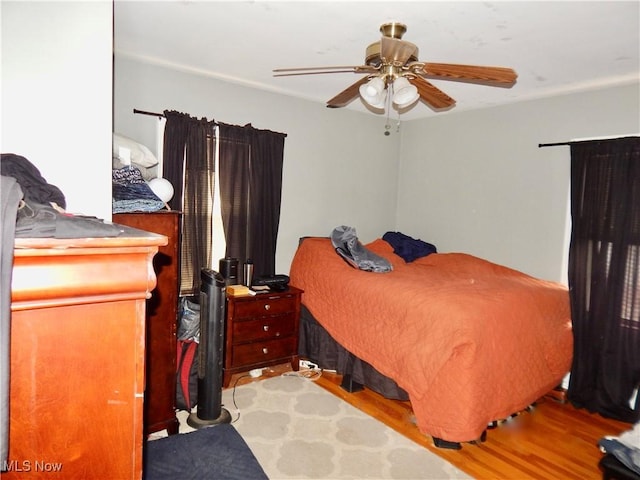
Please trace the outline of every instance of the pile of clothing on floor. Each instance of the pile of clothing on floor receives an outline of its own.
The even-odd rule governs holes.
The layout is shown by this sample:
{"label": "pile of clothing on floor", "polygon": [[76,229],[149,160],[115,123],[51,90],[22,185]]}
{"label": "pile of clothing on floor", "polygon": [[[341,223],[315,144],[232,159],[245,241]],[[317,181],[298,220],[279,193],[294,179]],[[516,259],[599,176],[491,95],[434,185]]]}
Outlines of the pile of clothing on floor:
{"label": "pile of clothing on floor", "polygon": [[612,455],[629,469],[635,473],[640,475],[640,421],[634,425],[632,429],[624,432],[618,436],[604,436],[598,443],[599,447],[606,453]]}

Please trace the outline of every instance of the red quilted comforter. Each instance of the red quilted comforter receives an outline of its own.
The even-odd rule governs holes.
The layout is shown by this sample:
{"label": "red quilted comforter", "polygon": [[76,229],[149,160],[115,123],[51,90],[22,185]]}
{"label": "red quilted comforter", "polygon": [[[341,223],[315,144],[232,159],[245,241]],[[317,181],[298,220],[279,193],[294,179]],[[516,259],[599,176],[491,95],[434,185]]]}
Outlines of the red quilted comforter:
{"label": "red quilted comforter", "polygon": [[318,321],[342,346],[392,379],[408,392],[419,428],[423,433],[454,442],[477,440],[490,422],[502,419],[525,408],[558,385],[569,370],[572,357],[572,338],[568,289],[559,284],[534,278],[518,271],[462,253],[432,254],[409,263],[393,253],[392,246],[380,239],[364,246],[387,259],[393,264],[393,271],[386,273],[365,272],[352,267],[336,254],[329,239],[309,238],[302,242],[294,257],[290,272],[291,284],[304,290],[303,302]]}

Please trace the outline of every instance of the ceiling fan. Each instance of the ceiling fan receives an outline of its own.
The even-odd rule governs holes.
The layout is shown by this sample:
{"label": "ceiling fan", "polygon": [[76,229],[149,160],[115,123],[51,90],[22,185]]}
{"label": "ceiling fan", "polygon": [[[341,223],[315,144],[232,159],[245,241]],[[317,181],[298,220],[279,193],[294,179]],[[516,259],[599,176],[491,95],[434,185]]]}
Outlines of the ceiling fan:
{"label": "ceiling fan", "polygon": [[285,76],[351,72],[366,75],[326,102],[328,108],[344,107],[359,96],[371,107],[381,109],[390,108],[391,102],[398,111],[411,107],[420,99],[435,110],[447,109],[455,105],[455,100],[431,83],[427,79],[449,80],[493,86],[511,87],[515,82],[518,75],[513,69],[501,67],[419,62],[417,45],[401,39],[406,30],[406,25],[399,23],[386,23],[380,26],[381,39],[367,47],[364,65],[356,66],[339,66],[273,69],[274,76]]}

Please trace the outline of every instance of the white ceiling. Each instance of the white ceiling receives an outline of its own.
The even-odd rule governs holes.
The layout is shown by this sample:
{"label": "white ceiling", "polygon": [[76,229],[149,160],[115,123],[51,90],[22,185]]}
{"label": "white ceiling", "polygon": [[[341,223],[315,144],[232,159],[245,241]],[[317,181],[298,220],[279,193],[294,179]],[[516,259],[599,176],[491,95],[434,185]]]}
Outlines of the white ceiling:
{"label": "white ceiling", "polygon": [[[270,91],[316,101],[321,107],[332,97],[359,79],[361,75],[345,73],[283,77],[273,77],[273,68],[363,64],[366,46],[380,39],[379,25],[392,20],[408,26],[403,39],[417,45],[420,61],[511,67],[518,73],[517,83],[511,88],[490,87],[452,81],[432,80],[434,84],[458,102],[451,111],[468,110],[594,88],[626,84],[640,79],[640,1],[495,1],[491,2],[423,1],[402,2],[340,1],[325,2],[297,1],[116,1],[114,5],[114,49],[116,53]],[[402,118],[411,119],[441,115],[420,102]],[[365,111],[360,99],[355,99],[347,108]]]}

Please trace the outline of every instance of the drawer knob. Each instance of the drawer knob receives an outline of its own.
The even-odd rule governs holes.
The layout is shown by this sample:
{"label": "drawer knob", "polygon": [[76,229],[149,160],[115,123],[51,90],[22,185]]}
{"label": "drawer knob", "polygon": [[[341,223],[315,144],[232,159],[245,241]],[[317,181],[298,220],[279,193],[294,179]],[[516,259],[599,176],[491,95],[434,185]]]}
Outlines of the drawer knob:
{"label": "drawer knob", "polygon": [[263,325],[263,329],[265,332],[269,331],[269,325]]}
{"label": "drawer knob", "polygon": [[268,352],[268,348],[265,347],[263,348],[262,349],[263,354],[267,354]]}
{"label": "drawer knob", "polygon": [[270,310],[271,306],[269,304],[265,304],[264,307],[265,310]]}

